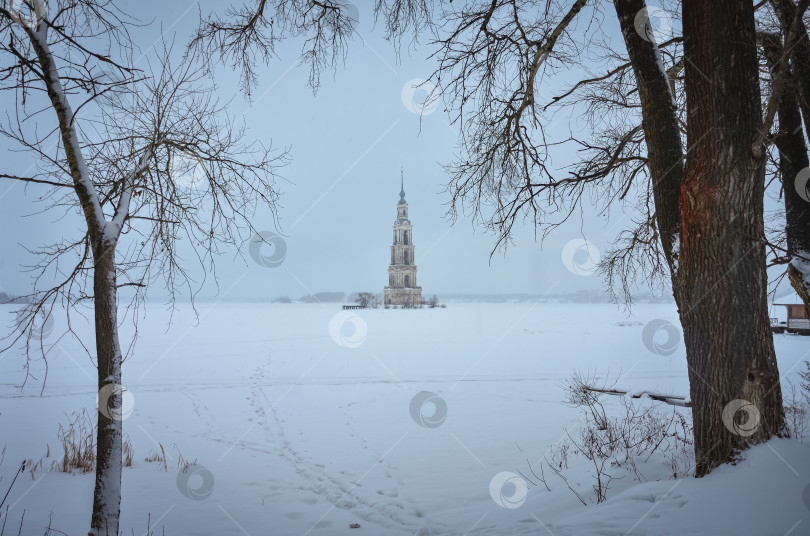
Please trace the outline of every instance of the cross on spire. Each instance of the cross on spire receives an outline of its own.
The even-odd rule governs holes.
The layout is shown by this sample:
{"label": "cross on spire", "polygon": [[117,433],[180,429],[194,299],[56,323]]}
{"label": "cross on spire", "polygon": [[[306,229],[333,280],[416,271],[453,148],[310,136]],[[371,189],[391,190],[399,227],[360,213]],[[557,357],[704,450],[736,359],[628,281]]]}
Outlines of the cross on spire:
{"label": "cross on spire", "polygon": [[404,188],[404,166],[401,166],[401,188],[399,204],[406,204]]}

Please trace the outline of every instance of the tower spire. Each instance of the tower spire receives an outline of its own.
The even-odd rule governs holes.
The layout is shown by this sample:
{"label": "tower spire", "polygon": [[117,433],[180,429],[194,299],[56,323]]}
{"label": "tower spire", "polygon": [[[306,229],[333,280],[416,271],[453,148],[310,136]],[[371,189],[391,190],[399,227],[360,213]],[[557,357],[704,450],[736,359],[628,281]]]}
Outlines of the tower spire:
{"label": "tower spire", "polygon": [[399,204],[406,204],[404,188],[404,166],[401,166],[401,188]]}

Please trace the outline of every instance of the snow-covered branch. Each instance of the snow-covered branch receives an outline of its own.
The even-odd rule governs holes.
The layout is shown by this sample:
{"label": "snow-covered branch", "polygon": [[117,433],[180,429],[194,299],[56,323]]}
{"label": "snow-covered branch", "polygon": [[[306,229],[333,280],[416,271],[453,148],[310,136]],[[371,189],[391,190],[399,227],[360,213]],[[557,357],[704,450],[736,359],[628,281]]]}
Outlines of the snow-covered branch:
{"label": "snow-covered branch", "polygon": [[118,203],[114,214],[112,218],[107,224],[104,232],[106,241],[117,240],[120,234],[124,224],[130,213],[130,205],[137,180],[148,171],[150,163],[154,160],[155,155],[154,148],[150,147],[149,149],[144,151],[133,170],[126,174],[122,181],[122,188]]}
{"label": "snow-covered branch", "polygon": [[59,128],[74,186],[83,208],[89,227],[100,237],[103,233],[106,223],[97,192],[86,163],[76,126],[73,111],[68,100],[57,69],[55,56],[52,52],[47,38],[49,25],[44,0],[35,0],[35,9],[37,16],[43,21],[34,29],[21,23],[30,40],[39,62],[44,83],[59,123]]}

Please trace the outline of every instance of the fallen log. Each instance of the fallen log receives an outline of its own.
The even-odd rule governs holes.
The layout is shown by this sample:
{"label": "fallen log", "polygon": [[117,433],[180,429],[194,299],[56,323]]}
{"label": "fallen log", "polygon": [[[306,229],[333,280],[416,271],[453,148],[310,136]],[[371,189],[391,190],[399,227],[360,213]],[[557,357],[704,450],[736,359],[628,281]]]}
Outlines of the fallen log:
{"label": "fallen log", "polygon": [[629,393],[629,392],[611,388],[608,389],[585,386],[588,391],[601,393],[616,396],[624,396],[628,394],[633,398],[641,398],[645,395],[654,400],[664,402],[671,405],[683,407],[691,407],[691,401],[685,399],[686,397],[676,395],[672,395],[643,391],[636,393]]}

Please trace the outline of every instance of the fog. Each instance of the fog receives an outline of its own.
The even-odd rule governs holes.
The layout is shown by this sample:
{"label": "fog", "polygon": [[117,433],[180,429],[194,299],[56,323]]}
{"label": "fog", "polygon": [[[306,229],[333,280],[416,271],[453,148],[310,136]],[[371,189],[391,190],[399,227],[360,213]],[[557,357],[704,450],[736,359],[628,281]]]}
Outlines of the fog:
{"label": "fog", "polygon": [[[574,212],[568,222],[542,242],[530,221],[519,221],[507,250],[494,250],[496,239],[464,213],[454,222],[447,217],[449,195],[443,191],[448,178],[442,165],[450,162],[458,140],[458,131],[441,101],[425,106],[426,89],[412,87],[431,74],[436,65],[426,57],[434,50],[429,45],[405,42],[400,55],[383,38],[382,23],[375,24],[370,2],[357,2],[360,21],[345,61],[323,75],[316,95],[307,87],[308,67],[299,65],[301,40],[291,39],[278,49],[278,57],[259,69],[259,84],[250,101],[239,91],[237,73],[224,68],[216,72],[217,94],[234,118],[247,122],[247,136],[289,151],[292,159],[281,171],[278,225],[267,208],[255,216],[254,226],[280,234],[287,248],[282,261],[271,267],[261,266],[250,257],[248,245],[220,256],[217,266],[218,288],[209,278],[201,297],[269,299],[283,294],[294,298],[319,291],[381,291],[387,280],[391,231],[399,197],[401,170],[412,224],[419,281],[424,294],[556,293],[604,287],[600,275],[592,269],[594,257],[604,250],[631,218],[619,205],[609,214],[596,215],[586,198],[583,210]],[[79,237],[83,222],[75,215],[51,211],[35,215],[47,205],[36,202],[43,190],[9,181],[0,183],[0,289],[10,294],[25,294],[32,288],[31,274],[25,271],[37,258],[27,251],[55,241]],[[162,36],[174,37],[179,54],[198,21],[198,15],[219,7],[219,2],[162,2],[148,1],[124,3],[124,10],[138,14],[148,25],[135,37],[144,55],[137,66],[146,68],[151,46]],[[34,164],[26,154],[15,152],[6,138],[1,141],[3,166],[22,174]],[[564,135],[578,124],[576,119],[561,117],[546,129]],[[563,148],[552,156],[559,168],[575,156]],[[2,95],[2,108],[11,109],[15,95]],[[39,120],[51,126],[53,112],[46,108]],[[149,296],[162,297],[167,291],[155,285]],[[194,277],[203,280],[200,268],[189,262]],[[587,251],[581,247],[583,239],[591,245]],[[618,37],[618,28],[605,29]]]}

